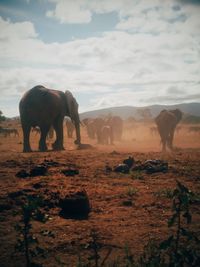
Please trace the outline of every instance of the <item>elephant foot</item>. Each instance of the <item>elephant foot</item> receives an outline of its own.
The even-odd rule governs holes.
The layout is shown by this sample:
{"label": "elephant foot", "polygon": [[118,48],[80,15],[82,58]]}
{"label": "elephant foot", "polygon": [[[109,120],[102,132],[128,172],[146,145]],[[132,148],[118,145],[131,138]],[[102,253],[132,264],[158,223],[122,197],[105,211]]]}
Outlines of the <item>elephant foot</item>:
{"label": "elephant foot", "polygon": [[48,150],[47,147],[48,146],[39,146],[39,151],[44,152],[46,152]]}
{"label": "elephant foot", "polygon": [[39,148],[39,151],[42,152],[46,152],[47,150],[47,148]]}
{"label": "elephant foot", "polygon": [[31,148],[24,148],[23,151],[25,153],[27,153],[32,152]]}
{"label": "elephant foot", "polygon": [[79,145],[82,143],[78,140],[76,140],[75,139],[74,144]]}
{"label": "elephant foot", "polygon": [[53,143],[55,144],[52,144],[52,147],[54,151],[58,151],[65,150],[63,146],[64,145],[58,145],[57,143]]}

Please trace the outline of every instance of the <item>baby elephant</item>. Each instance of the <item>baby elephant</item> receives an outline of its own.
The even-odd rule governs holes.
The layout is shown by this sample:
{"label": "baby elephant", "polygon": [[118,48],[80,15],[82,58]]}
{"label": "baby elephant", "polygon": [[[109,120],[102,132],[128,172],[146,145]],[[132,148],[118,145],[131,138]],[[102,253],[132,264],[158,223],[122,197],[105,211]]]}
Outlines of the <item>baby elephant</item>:
{"label": "baby elephant", "polygon": [[101,131],[100,134],[100,138],[101,142],[100,142],[101,144],[110,145],[108,144],[112,145],[113,143],[113,130],[111,126],[107,125],[106,125],[102,127],[100,131]]}

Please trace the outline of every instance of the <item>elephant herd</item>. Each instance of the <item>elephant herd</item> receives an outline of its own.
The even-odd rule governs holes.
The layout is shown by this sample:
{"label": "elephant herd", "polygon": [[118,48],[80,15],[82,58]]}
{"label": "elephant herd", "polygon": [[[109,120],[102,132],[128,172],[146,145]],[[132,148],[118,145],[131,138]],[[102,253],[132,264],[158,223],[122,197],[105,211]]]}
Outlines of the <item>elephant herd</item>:
{"label": "elephant herd", "polygon": [[83,119],[83,125],[85,125],[87,132],[89,138],[94,139],[96,138],[98,144],[103,144],[108,145],[108,144],[112,145],[114,141],[121,141],[122,137],[123,129],[123,120],[118,116],[110,116],[106,118]]}
{"label": "elephant herd", "polygon": [[[32,128],[39,127],[40,131],[39,150],[42,151],[47,151],[46,139],[49,132],[54,129],[56,135],[56,139],[52,146],[54,150],[64,150],[63,141],[63,121],[65,116],[70,118],[65,121],[67,128],[68,137],[71,138],[75,129],[76,135],[76,139],[74,143],[81,146],[80,123],[84,126],[90,139],[96,139],[98,144],[112,145],[116,141],[121,141],[123,132],[123,120],[118,116],[109,116],[105,118],[92,118],[84,119],[81,123],[80,121],[77,102],[70,91],[64,92],[46,88],[44,86],[38,85],[27,91],[21,99],[19,104],[19,108],[23,135],[23,152],[31,152],[30,139],[30,132]],[[182,112],[178,109],[170,111],[164,109],[155,119],[156,126],[161,138],[162,146],[162,150],[166,152],[166,145],[171,151],[173,148],[173,139],[175,130],[182,117]]]}

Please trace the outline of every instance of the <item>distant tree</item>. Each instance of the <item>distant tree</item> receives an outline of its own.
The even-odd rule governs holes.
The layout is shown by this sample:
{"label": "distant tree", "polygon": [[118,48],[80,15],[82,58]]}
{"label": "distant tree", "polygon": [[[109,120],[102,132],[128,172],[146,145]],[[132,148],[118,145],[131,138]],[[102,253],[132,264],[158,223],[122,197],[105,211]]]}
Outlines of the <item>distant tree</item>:
{"label": "distant tree", "polygon": [[7,120],[6,119],[6,117],[4,115],[3,117],[3,113],[0,109],[0,122]]}

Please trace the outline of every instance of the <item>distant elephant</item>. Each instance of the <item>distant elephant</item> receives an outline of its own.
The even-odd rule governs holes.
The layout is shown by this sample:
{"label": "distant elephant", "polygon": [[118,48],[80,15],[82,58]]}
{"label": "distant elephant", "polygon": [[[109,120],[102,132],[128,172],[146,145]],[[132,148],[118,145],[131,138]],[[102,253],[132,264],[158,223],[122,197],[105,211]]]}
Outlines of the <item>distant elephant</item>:
{"label": "distant elephant", "polygon": [[94,119],[87,118],[89,119],[85,119],[84,118],[83,123],[86,127],[88,137],[92,139],[95,139],[95,128]]}
{"label": "distant elephant", "polygon": [[94,129],[96,138],[97,138],[97,143],[100,144],[101,142],[101,131],[102,127],[106,124],[105,123],[104,119],[97,117],[99,118],[95,118],[93,124]]}
{"label": "distant elephant", "polygon": [[160,134],[162,145],[162,151],[165,152],[166,150],[166,144],[172,151],[173,147],[173,140],[175,129],[178,123],[181,121],[182,117],[182,112],[178,109],[174,110],[162,110],[159,115],[155,118],[155,121],[157,125],[159,134]]}
{"label": "distant elephant", "polygon": [[101,118],[97,118],[91,119],[92,118],[88,119],[84,119],[83,123],[86,125],[87,133],[89,138],[93,139],[97,138],[97,142],[100,143],[101,141],[100,142],[101,129],[105,123],[105,121]]}
{"label": "distant elephant", "polygon": [[112,116],[106,119],[106,124],[111,126],[113,130],[113,136],[114,140],[119,141],[121,141],[123,132],[123,119],[122,121],[121,117],[117,116]]}
{"label": "distant elephant", "polygon": [[100,143],[106,145],[110,145],[108,144],[112,145],[113,143],[113,132],[112,127],[108,125],[104,125],[101,129],[100,139]]}
{"label": "distant elephant", "polygon": [[23,133],[23,145],[24,143],[23,152],[30,152],[31,150],[30,144],[29,140],[31,127],[40,126],[41,134],[39,142],[39,151],[47,151],[46,141],[47,133],[52,125],[56,133],[56,139],[53,145],[53,150],[63,150],[63,122],[64,116],[69,116],[75,124],[76,132],[76,139],[75,143],[80,145],[81,140],[80,135],[80,123],[78,109],[78,104],[70,91],[64,92],[46,88],[40,85],[38,85],[26,92],[20,101],[19,106],[22,127]]}
{"label": "distant elephant", "polygon": [[68,138],[72,138],[73,137],[73,133],[75,129],[75,125],[74,124],[71,120],[72,119],[68,119],[67,117],[66,122],[67,132]]}

